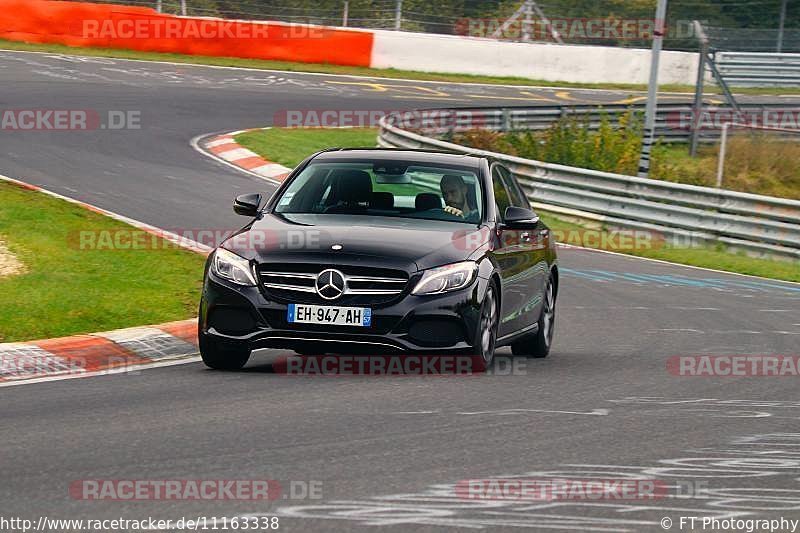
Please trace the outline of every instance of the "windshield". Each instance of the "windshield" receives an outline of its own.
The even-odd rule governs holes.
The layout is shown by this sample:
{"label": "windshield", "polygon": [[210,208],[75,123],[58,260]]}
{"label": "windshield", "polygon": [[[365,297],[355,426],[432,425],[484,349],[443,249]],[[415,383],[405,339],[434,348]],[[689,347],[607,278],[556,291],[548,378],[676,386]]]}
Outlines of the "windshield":
{"label": "windshield", "polygon": [[475,224],[481,221],[483,200],[481,185],[474,171],[466,167],[434,166],[406,162],[384,161],[350,161],[330,163],[311,163],[296,177],[279,198],[274,212],[288,214],[350,214],[452,221]]}

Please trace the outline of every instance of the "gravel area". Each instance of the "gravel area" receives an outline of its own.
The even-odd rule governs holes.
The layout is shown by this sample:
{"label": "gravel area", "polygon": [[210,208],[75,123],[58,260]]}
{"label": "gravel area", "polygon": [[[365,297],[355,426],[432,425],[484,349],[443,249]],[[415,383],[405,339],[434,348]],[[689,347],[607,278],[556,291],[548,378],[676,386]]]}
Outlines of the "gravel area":
{"label": "gravel area", "polygon": [[9,251],[4,242],[0,239],[0,278],[19,274],[25,271],[24,266],[10,250]]}

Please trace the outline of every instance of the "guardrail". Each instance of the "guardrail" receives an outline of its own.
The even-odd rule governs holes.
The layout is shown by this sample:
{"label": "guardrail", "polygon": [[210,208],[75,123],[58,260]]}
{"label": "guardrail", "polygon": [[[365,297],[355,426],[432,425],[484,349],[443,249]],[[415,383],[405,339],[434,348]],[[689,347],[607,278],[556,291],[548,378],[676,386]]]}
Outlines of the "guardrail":
{"label": "guardrail", "polygon": [[[421,129],[428,133],[441,136],[477,128],[498,131],[527,130],[545,130],[562,117],[572,116],[585,121],[590,130],[597,130],[604,116],[616,124],[625,113],[644,114],[644,105],[609,104],[605,105],[561,105],[528,107],[470,108],[423,110],[397,114],[394,120],[396,124],[407,125],[412,129]],[[655,124],[656,136],[668,142],[688,142],[691,138],[691,127],[694,114],[692,103],[658,104]],[[699,139],[703,141],[713,141],[719,138],[722,123],[734,121],[734,111],[728,106],[704,105]],[[781,111],[791,111],[794,117],[800,115],[800,108],[783,104],[739,104],[740,111],[750,120],[755,120],[760,124],[781,116]]]}
{"label": "guardrail", "polygon": [[722,76],[728,84],[738,86],[780,86],[795,87],[800,86],[800,54],[729,52],[717,52],[715,56],[717,66]]}
{"label": "guardrail", "polygon": [[[404,116],[397,114],[383,117],[377,144],[384,147],[440,150],[491,157],[504,162],[516,176],[536,208],[592,219],[612,227],[658,231],[672,242],[692,245],[720,243],[752,254],[800,260],[800,201],[655,180],[547,163],[466,147],[428,136],[450,131],[439,122],[418,132],[409,131],[394,124],[404,124]],[[501,117],[509,115],[502,109],[486,110],[486,117]],[[458,110],[441,110],[445,114],[457,115]],[[488,128],[494,128],[498,123],[487,123]]]}

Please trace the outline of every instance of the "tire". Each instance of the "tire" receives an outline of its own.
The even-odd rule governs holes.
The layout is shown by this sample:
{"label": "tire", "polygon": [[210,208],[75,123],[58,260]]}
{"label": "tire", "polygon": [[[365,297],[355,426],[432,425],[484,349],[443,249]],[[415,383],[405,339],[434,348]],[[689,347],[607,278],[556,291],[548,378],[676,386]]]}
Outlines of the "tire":
{"label": "tire", "polygon": [[490,282],[485,295],[481,306],[479,322],[474,347],[474,355],[478,357],[477,365],[482,367],[480,370],[484,371],[490,368],[493,362],[499,319],[499,314],[497,293],[497,289],[494,282]]}
{"label": "tire", "polygon": [[537,333],[523,337],[511,345],[513,355],[524,355],[531,358],[543,358],[548,356],[551,348],[555,323],[556,311],[556,299],[555,286],[552,273],[548,279],[544,294],[544,300],[541,313],[538,322],[538,329]]}
{"label": "tire", "polygon": [[238,370],[245,366],[251,354],[251,350],[247,348],[228,345],[221,343],[217,340],[201,333],[199,335],[199,344],[201,357],[205,365],[211,369],[220,370]]}

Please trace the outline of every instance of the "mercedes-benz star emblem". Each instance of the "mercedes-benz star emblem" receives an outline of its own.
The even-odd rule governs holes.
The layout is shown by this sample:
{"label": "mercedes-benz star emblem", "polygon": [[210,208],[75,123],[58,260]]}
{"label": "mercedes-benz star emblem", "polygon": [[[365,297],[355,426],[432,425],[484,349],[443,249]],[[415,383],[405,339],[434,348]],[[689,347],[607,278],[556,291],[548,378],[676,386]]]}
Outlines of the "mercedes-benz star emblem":
{"label": "mercedes-benz star emblem", "polygon": [[338,298],[344,293],[346,286],[344,275],[340,271],[333,269],[328,269],[323,271],[318,275],[315,286],[317,292],[323,299],[332,300]]}

